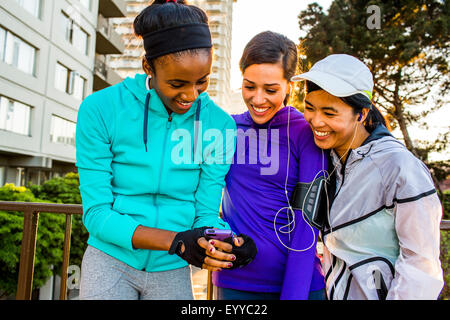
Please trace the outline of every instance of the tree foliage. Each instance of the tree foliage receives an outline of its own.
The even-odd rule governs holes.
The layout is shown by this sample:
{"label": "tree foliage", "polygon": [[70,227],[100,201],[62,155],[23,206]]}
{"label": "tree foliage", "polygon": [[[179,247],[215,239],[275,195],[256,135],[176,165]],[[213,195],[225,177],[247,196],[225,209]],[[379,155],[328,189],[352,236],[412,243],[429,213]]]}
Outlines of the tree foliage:
{"label": "tree foliage", "polygon": [[[449,90],[450,86],[449,69],[450,33],[449,2],[436,0],[391,0],[387,1],[375,0],[333,0],[327,15],[317,3],[311,4],[298,15],[300,29],[305,32],[305,36],[300,38],[304,69],[308,70],[314,63],[330,54],[345,53],[358,57],[366,63],[374,76],[374,103],[383,111],[393,128],[398,127],[402,133],[406,147],[425,162],[430,151],[434,151],[434,147],[444,146],[448,140],[449,132],[442,132],[435,142],[427,144],[422,149],[413,143],[408,131],[408,126],[418,122],[425,126],[423,118],[449,102]],[[368,28],[368,19],[372,18],[368,10],[371,5],[380,9],[380,29],[372,29]],[[302,91],[298,95],[298,99],[302,99]]]}

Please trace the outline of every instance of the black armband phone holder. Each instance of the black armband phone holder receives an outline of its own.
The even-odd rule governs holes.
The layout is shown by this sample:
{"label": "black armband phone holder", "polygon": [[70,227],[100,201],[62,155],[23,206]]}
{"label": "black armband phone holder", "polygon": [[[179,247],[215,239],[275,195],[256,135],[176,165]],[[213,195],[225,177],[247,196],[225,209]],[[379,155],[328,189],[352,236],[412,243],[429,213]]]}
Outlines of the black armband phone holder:
{"label": "black armband phone holder", "polygon": [[325,177],[320,176],[310,183],[304,183],[298,182],[295,187],[291,199],[291,208],[298,210],[302,210],[303,214],[308,222],[317,229],[323,230],[327,216],[327,198],[325,190],[326,186],[326,182]]}

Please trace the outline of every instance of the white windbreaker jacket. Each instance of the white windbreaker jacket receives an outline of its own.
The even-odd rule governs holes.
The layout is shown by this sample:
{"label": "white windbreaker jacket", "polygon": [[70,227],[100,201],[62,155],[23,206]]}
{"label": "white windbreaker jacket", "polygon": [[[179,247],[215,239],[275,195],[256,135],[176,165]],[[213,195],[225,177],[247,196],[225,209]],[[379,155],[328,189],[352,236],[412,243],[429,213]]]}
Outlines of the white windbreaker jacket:
{"label": "white windbreaker jacket", "polygon": [[334,197],[328,216],[329,221],[322,234],[324,245],[324,265],[327,292],[329,300],[354,299],[436,299],[443,287],[443,274],[439,258],[440,246],[440,223],[442,215],[442,208],[429,171],[425,165],[415,157],[398,141],[390,135],[386,128],[379,126],[365,142],[362,146],[350,152],[343,166],[335,152],[331,151],[331,160],[336,169],[336,190],[331,191]]}

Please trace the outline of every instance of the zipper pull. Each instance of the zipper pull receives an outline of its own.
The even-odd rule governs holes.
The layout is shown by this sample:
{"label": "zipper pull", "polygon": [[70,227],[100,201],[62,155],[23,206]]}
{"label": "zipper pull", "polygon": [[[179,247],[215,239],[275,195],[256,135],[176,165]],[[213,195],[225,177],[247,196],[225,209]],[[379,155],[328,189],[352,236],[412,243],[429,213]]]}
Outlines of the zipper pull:
{"label": "zipper pull", "polygon": [[168,120],[168,121],[166,125],[166,128],[169,129],[171,125],[172,120],[172,116],[170,114]]}

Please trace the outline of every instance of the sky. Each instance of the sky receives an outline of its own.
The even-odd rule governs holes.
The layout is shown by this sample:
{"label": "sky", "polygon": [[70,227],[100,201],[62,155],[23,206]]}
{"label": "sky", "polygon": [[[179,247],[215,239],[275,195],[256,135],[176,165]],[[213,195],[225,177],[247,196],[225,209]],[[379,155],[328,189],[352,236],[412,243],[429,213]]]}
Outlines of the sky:
{"label": "sky", "polygon": [[300,30],[298,24],[298,14],[307,7],[309,3],[316,2],[323,7],[326,12],[333,0],[318,0],[314,1],[304,0],[238,0],[234,3],[233,12],[232,54],[231,66],[232,64],[231,77],[231,88],[234,89],[240,88],[242,79],[238,64],[241,56],[246,44],[250,41],[252,37],[261,32],[269,30],[283,34],[298,44],[298,39],[300,35]]}
{"label": "sky", "polygon": [[[317,2],[326,13],[333,0],[238,0],[234,3],[233,10],[232,55],[231,60],[231,89],[235,90],[241,87],[242,78],[238,63],[246,44],[250,41],[252,37],[261,32],[269,30],[281,33],[285,35],[296,43],[301,35],[298,23],[298,15],[302,10],[306,9],[309,3]],[[449,130],[449,124],[450,104],[447,104],[438,111],[428,117],[427,120],[430,128],[425,128],[417,126],[408,128],[412,139],[421,139],[434,140],[440,132],[444,132]],[[445,153],[437,154],[432,154],[430,158],[434,160],[441,160],[450,159],[450,145]],[[394,137],[401,138],[401,133],[397,130],[393,130]]]}

